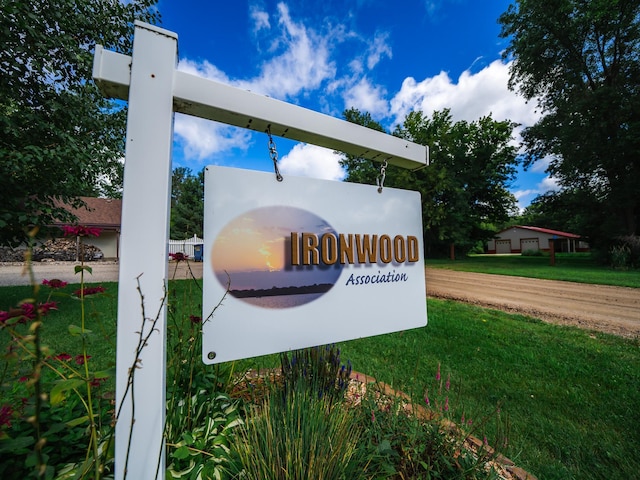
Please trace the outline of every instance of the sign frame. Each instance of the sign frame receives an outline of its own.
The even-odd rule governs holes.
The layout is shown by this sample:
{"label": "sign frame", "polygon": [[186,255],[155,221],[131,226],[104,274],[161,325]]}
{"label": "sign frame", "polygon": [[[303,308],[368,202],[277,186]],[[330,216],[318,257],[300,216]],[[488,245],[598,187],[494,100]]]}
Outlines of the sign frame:
{"label": "sign frame", "polygon": [[272,134],[331,148],[365,158],[388,162],[406,168],[421,168],[429,163],[427,147],[293,105],[177,70],[177,34],[136,20],[132,56],[108,51],[98,44],[94,49],[93,79],[105,96],[128,101],[120,255],[116,367],[116,404],[118,409],[115,452],[115,479],[122,480],[127,476],[136,480],[165,479],[165,450],[164,439],[166,383],[166,318],[167,266],[174,111],[264,132],[270,125]]}

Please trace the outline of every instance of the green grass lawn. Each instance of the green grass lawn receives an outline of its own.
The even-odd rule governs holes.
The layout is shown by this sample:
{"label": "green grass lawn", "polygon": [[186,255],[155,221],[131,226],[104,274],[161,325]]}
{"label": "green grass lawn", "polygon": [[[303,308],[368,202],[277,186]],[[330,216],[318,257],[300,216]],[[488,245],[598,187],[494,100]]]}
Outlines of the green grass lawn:
{"label": "green grass lawn", "polygon": [[[541,479],[632,479],[640,469],[640,348],[639,342],[573,328],[548,324],[528,318],[449,301],[428,300],[429,324],[425,328],[343,343],[343,358],[350,358],[356,368],[421,399],[425,387],[432,383],[439,362],[444,376],[451,373],[452,391],[459,388],[459,395],[452,403],[454,420],[464,413],[477,421],[500,404],[503,413],[509,416],[511,427],[506,455]],[[489,423],[487,437],[492,438],[493,425]]]}
{"label": "green grass lawn", "polygon": [[[432,384],[437,366],[441,365],[443,377],[451,375],[451,404],[453,420],[463,415],[480,424],[483,417],[500,405],[502,414],[509,417],[511,427],[506,455],[541,479],[626,479],[635,477],[640,468],[640,345],[638,341],[573,328],[547,324],[533,319],[449,301],[428,300],[429,324],[424,328],[341,343],[342,361],[351,360],[354,368],[415,396],[421,402],[426,387]],[[115,353],[115,328],[117,283],[104,284],[109,295],[87,299],[87,327],[94,332],[89,338],[91,355],[100,368],[113,364]],[[68,334],[68,324],[79,324],[80,306],[77,300],[61,296],[58,310],[47,315],[43,328],[44,343],[51,347],[51,354],[65,352],[74,355],[79,351],[78,338]],[[191,281],[171,282],[171,308],[182,310],[188,317],[190,305],[200,305],[199,291]],[[0,292],[0,310],[6,310],[18,301],[31,295],[30,287],[1,287]],[[272,356],[237,362],[235,372],[248,366],[267,367],[277,365],[277,357]],[[8,339],[5,331],[0,331],[0,347],[4,351]],[[486,424],[487,438],[493,439],[494,423]],[[482,429],[475,432],[481,439],[486,430]],[[72,291],[78,286],[68,286],[64,291]],[[175,329],[170,324],[169,335]]]}
{"label": "green grass lawn", "polygon": [[557,254],[555,266],[551,266],[549,256],[495,255],[472,255],[452,261],[448,259],[426,259],[426,265],[430,268],[441,268],[464,271],[526,277],[556,280],[640,288],[640,270],[616,270],[596,263],[589,254]]}

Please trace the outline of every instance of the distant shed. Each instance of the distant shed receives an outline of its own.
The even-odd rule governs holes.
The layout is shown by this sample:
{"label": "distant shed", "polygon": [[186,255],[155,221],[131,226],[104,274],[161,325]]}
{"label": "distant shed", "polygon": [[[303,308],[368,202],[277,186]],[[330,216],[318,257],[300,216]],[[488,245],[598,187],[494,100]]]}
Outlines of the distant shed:
{"label": "distant shed", "polygon": [[584,252],[589,251],[588,243],[583,240],[581,236],[571,233],[538,227],[528,226],[514,226],[497,233],[495,238],[489,241],[487,245],[487,253],[492,254],[501,254],[520,253],[530,251],[549,251],[552,241],[556,252]]}

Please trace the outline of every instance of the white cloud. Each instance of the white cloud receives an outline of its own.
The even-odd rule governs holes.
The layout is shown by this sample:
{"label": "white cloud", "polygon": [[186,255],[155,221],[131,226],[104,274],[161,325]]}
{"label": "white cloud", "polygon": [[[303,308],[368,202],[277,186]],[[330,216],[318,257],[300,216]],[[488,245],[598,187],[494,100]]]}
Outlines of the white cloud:
{"label": "white cloud", "polygon": [[561,188],[556,177],[548,176],[543,179],[538,185],[538,190],[539,188],[540,193],[545,193],[551,191],[559,191]]}
{"label": "white cloud", "polygon": [[532,172],[541,173],[545,173],[552,159],[552,155],[548,155],[536,161],[536,162],[532,164],[531,169]]}
{"label": "white cloud", "polygon": [[230,80],[226,74],[208,61],[204,60],[201,64],[189,59],[180,59],[178,66],[178,70],[194,75],[223,83],[230,83]]}
{"label": "white cloud", "polygon": [[391,112],[395,117],[396,123],[400,123],[411,110],[420,110],[429,116],[435,111],[450,108],[454,121],[462,120],[474,121],[481,117],[491,114],[495,120],[510,120],[526,126],[533,125],[539,117],[535,110],[534,102],[528,103],[514,92],[508,90],[509,65],[497,60],[473,75],[469,70],[462,73],[455,84],[444,71],[433,77],[427,78],[420,82],[411,77],[405,79],[400,90],[391,101]]}
{"label": "white cloud", "polygon": [[271,27],[268,13],[259,9],[256,5],[252,5],[250,9],[250,16],[254,23],[253,30],[254,34],[258,32],[263,29],[268,29]]}
{"label": "white cloud", "polygon": [[345,109],[353,107],[363,111],[368,111],[374,118],[384,117],[388,115],[388,103],[384,98],[386,94],[386,90],[380,85],[376,86],[372,85],[367,78],[362,78],[355,84],[349,87],[343,94]]}
{"label": "white cloud", "polygon": [[[281,99],[293,98],[302,93],[317,90],[322,83],[335,78],[336,68],[331,60],[330,41],[336,41],[336,37],[341,35],[342,27],[337,27],[331,32],[319,33],[293,20],[286,5],[280,2],[277,7],[277,25],[272,27],[268,14],[253,6],[250,13],[254,23],[255,30],[275,39],[272,47],[275,54],[261,65],[256,77],[247,79],[231,79],[222,71],[208,61],[198,62],[185,58],[181,59],[178,68],[182,71],[258,93]],[[250,137],[249,132],[186,116],[176,116],[175,131],[187,159],[194,158],[201,160],[210,155],[235,148],[247,149]]]}
{"label": "white cloud", "polygon": [[250,13],[254,23],[255,32],[265,30],[264,35],[272,40],[270,51],[274,55],[261,65],[256,76],[248,79],[231,79],[223,72],[206,60],[200,63],[189,59],[181,59],[179,66],[180,70],[275,98],[284,99],[294,97],[303,92],[308,92],[318,89],[323,82],[333,79],[336,73],[335,63],[331,61],[331,43],[336,41],[344,34],[343,27],[339,26],[327,32],[318,32],[292,19],[287,6],[280,2],[277,6],[277,26],[272,27],[267,13],[253,6]]}
{"label": "white cloud", "polygon": [[440,9],[441,5],[441,0],[433,1],[435,0],[425,0],[424,3],[426,13],[430,16],[434,15],[436,11]]}
{"label": "white cloud", "polygon": [[541,195],[553,191],[557,191],[561,189],[557,179],[551,176],[547,176],[541,181],[537,183],[536,188],[519,190],[513,191],[512,193],[515,197],[517,201],[519,210],[522,212],[526,206],[530,204],[532,200]]}
{"label": "white cloud", "polygon": [[387,43],[389,36],[388,32],[376,32],[373,41],[369,47],[367,54],[367,66],[369,70],[372,70],[381,60],[384,57],[392,58],[392,49]]}
{"label": "white cloud", "polygon": [[332,150],[317,146],[308,144],[296,144],[289,153],[281,158],[279,162],[279,166],[280,170],[283,175],[289,175],[310,177],[331,180],[342,180],[345,176],[345,172],[339,164],[340,156],[334,153]]}
{"label": "white cloud", "polygon": [[236,148],[244,150],[248,148],[251,137],[249,131],[225,125],[211,121],[191,116],[180,114],[176,114],[175,118],[174,129],[178,144],[184,149],[185,158],[190,159],[202,160],[213,155]]}
{"label": "white cloud", "polygon": [[[295,96],[304,91],[311,91],[318,88],[323,81],[333,78],[336,72],[335,64],[330,61],[330,48],[329,39],[333,40],[331,34],[321,34],[292,19],[287,6],[281,2],[277,5],[278,17],[278,27],[268,29],[268,35],[273,36],[272,52],[280,52],[267,61],[261,66],[259,75],[252,79],[233,82],[239,87],[259,93],[282,99]],[[267,29],[267,25],[263,23],[263,28]]]}

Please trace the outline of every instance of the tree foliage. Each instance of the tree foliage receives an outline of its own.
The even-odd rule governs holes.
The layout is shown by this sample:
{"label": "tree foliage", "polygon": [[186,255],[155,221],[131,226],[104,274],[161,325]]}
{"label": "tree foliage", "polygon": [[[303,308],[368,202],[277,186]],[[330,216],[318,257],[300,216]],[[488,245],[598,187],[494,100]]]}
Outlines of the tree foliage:
{"label": "tree foliage", "polygon": [[0,4],[0,33],[3,46],[0,55],[0,243],[8,244],[17,243],[24,239],[25,229],[36,225],[45,226],[57,220],[66,221],[73,219],[54,202],[55,198],[76,206],[82,205],[76,197],[83,195],[116,196],[121,186],[126,112],[122,105],[106,99],[100,94],[91,79],[94,47],[97,43],[121,53],[131,54],[134,19],[154,23],[160,18],[154,6],[157,0],[108,1],[72,0],[3,0]]}
{"label": "tree foliage", "polygon": [[172,239],[187,239],[196,235],[201,238],[203,237],[204,207],[204,168],[194,176],[190,168],[184,167],[178,167],[173,170],[172,181],[171,212],[170,227],[170,235]]}
{"label": "tree foliage", "polygon": [[585,219],[577,231],[590,236],[593,243],[603,243],[612,236],[637,233],[640,210],[640,100],[640,2],[636,0],[518,0],[498,19],[502,26],[501,36],[510,39],[511,43],[505,53],[505,58],[513,58],[510,85],[528,99],[537,101],[544,116],[533,126],[524,130],[527,166],[547,156],[550,161],[547,172],[559,180],[563,193],[548,196],[540,202],[540,206],[561,204],[573,209],[565,211],[565,215]]}
{"label": "tree foliage", "polygon": [[[487,116],[473,122],[453,122],[449,109],[434,113],[430,119],[419,111],[409,113],[402,124],[395,129],[394,135],[431,147],[431,165],[416,172],[392,166],[387,167],[385,185],[419,191],[422,196],[425,246],[429,254],[439,254],[448,250],[450,244],[454,244],[467,250],[478,242],[490,239],[494,232],[493,224],[504,222],[515,211],[516,201],[507,188],[515,176],[517,160],[515,147],[510,144],[514,124],[507,121],[496,121]],[[341,162],[347,171],[347,181],[375,184],[381,166],[369,160],[347,156]],[[382,131],[382,126],[371,119],[370,114],[351,109],[344,112],[344,117],[349,121]]]}

